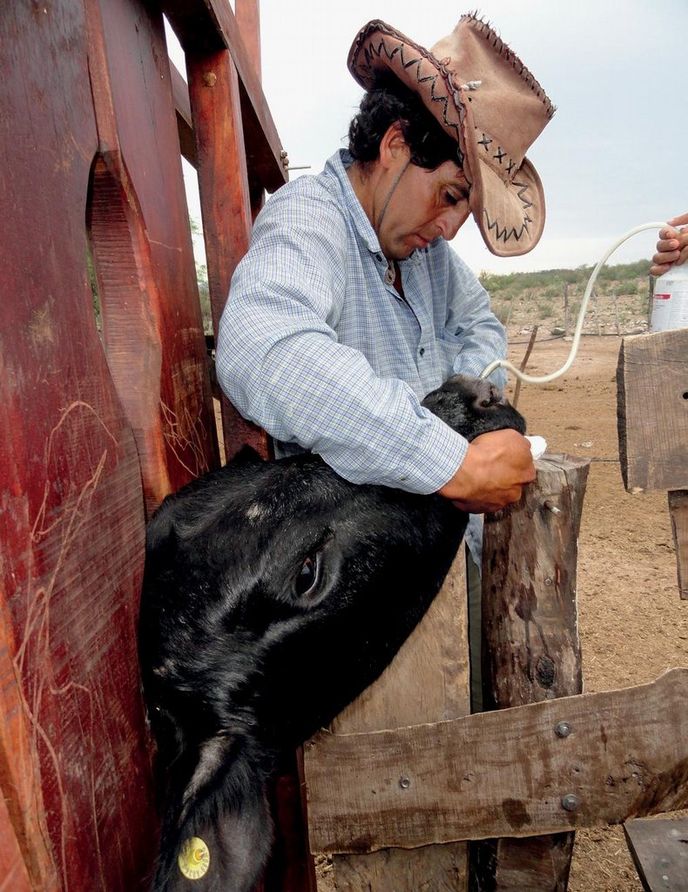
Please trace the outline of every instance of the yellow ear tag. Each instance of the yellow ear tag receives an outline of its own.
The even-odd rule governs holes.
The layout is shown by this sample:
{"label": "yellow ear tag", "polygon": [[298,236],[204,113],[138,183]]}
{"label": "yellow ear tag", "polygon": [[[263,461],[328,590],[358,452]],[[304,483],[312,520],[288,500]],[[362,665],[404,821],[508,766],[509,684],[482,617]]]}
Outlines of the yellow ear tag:
{"label": "yellow ear tag", "polygon": [[208,872],[210,861],[210,853],[207,845],[200,837],[193,837],[188,839],[183,843],[178,856],[178,865],[181,872],[186,878],[194,880],[202,878]]}

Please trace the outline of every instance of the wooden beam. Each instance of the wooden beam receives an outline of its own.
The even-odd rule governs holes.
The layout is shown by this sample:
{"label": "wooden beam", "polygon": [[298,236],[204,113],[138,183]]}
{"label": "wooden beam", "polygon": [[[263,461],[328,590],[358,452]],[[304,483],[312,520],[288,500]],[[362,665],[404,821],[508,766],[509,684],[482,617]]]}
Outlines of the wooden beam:
{"label": "wooden beam", "polygon": [[[576,598],[577,544],[585,489],[590,461],[565,455],[548,455],[536,463],[537,481],[526,489],[520,504],[485,518],[483,549],[483,665],[484,701],[487,708],[503,709],[582,692],[582,670]],[[476,844],[472,861],[480,878],[480,888],[544,890],[566,889],[575,834],[565,833],[550,836],[492,840]]]}
{"label": "wooden beam", "polygon": [[[469,710],[469,683],[465,559],[462,545],[442,587],[423,619],[382,676],[336,718],[331,729],[337,734],[359,732],[442,720],[465,715]],[[467,881],[467,848],[462,842],[443,846],[433,845],[414,850],[389,849],[365,855],[337,855],[334,859],[335,878],[338,892],[388,892],[413,892],[421,888],[444,890],[465,888]]]}
{"label": "wooden beam", "polygon": [[668,492],[668,502],[672,525],[672,531],[677,557],[677,570],[679,591],[681,599],[688,599],[688,490],[677,490]]}
{"label": "wooden beam", "polygon": [[[441,722],[372,733],[343,735],[323,733],[307,744],[305,763],[312,847],[314,851],[362,853],[389,846],[414,847],[433,843],[506,836],[523,837],[611,823],[688,806],[688,669],[674,669],[653,683],[626,689],[575,696]],[[560,737],[555,730],[565,722],[571,733]]]}
{"label": "wooden beam", "polygon": [[211,55],[222,50],[229,50],[239,77],[243,126],[246,142],[246,154],[249,168],[256,171],[264,187],[271,192],[282,186],[288,177],[282,153],[282,147],[255,69],[255,65],[246,48],[232,10],[227,0],[164,0],[162,7],[185,52],[198,56]]}
{"label": "wooden beam", "polygon": [[257,78],[260,83],[262,77],[259,4],[258,0],[235,0],[234,6],[236,22],[249,56],[252,61]]}
{"label": "wooden beam", "polygon": [[617,371],[619,447],[624,484],[629,492],[688,489],[688,328],[623,338]]}
{"label": "wooden beam", "polygon": [[[235,0],[234,6],[236,23],[253,64],[259,84],[262,77],[261,60],[260,21],[259,0]],[[251,167],[248,171],[252,217],[254,221],[264,204],[265,192],[262,183]],[[286,152],[281,152],[280,156],[286,171],[288,163],[286,159]],[[247,128],[251,123],[247,121]]]}
{"label": "wooden beam", "polygon": [[172,92],[175,110],[181,155],[196,169],[198,164],[188,87],[186,81],[170,60],[170,69]]}
{"label": "wooden beam", "polygon": [[[252,220],[242,122],[239,110],[239,89],[236,69],[229,53],[225,49],[212,54],[187,53],[187,66],[194,128],[197,146],[199,187],[207,262],[213,329],[217,338],[219,322],[229,291],[229,285],[234,270],[248,248],[252,225]],[[221,401],[225,455],[228,460],[247,443],[267,457],[270,451],[267,434],[245,420],[224,397]]]}

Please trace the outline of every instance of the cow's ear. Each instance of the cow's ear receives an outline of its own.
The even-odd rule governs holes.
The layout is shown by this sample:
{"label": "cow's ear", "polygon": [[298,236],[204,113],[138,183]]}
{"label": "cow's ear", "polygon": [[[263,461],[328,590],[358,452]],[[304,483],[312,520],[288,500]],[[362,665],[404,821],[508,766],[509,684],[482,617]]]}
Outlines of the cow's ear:
{"label": "cow's ear", "polygon": [[206,878],[202,888],[251,892],[259,879],[270,851],[272,840],[272,826],[265,788],[265,773],[255,753],[249,758],[242,743],[227,737],[218,735],[202,743],[191,762],[184,754],[170,774],[167,802],[161,838],[161,851],[153,892],[189,892],[188,880]]}

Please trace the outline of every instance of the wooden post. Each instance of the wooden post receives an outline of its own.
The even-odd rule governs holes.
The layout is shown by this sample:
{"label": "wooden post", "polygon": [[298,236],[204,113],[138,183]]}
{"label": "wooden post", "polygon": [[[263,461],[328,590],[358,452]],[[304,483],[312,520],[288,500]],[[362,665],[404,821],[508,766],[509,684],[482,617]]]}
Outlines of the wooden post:
{"label": "wooden post", "polygon": [[[519,505],[486,517],[483,550],[483,678],[485,703],[498,710],[582,692],[582,671],[577,619],[576,590],[577,540],[590,461],[563,455],[550,455],[537,463],[538,482],[528,487]],[[524,889],[550,892],[566,889],[573,846],[573,832],[549,836],[492,840],[470,847],[480,889]]]}
{"label": "wooden post", "polygon": [[[172,24],[185,52],[189,82],[189,94],[195,139],[213,325],[215,333],[227,297],[232,273],[248,247],[255,204],[264,187],[272,192],[287,180],[281,153],[281,146],[256,74],[255,55],[248,51],[230,6],[222,0],[165,0],[164,11]],[[222,413],[225,452],[228,459],[247,443],[264,455],[270,451],[265,432],[247,422],[223,398]],[[251,13],[251,0],[246,0],[242,14],[251,45],[258,39],[257,8]]]}
{"label": "wooden post", "polygon": [[677,557],[677,568],[680,597],[688,601],[688,490],[675,490],[668,493],[668,501],[671,518],[673,536]]}
{"label": "wooden post", "polygon": [[567,281],[564,285],[564,334],[567,338],[569,334],[569,299],[568,301],[569,284]]}
{"label": "wooden post", "polygon": [[629,492],[638,493],[647,490],[667,490],[676,550],[679,588],[682,598],[688,598],[688,328],[623,339],[617,370],[618,429],[621,470],[625,487]]}
{"label": "wooden post", "polygon": [[[520,371],[524,372],[534,346],[539,328],[539,325],[535,325],[532,330],[524,356],[520,366]],[[514,408],[518,405],[519,395],[520,397],[521,382],[520,378],[517,378],[512,401]]]}
{"label": "wooden post", "polygon": [[[382,676],[336,718],[331,730],[335,736],[447,720],[465,715],[470,711],[467,633],[467,605],[464,549],[462,545],[442,588],[423,619]],[[334,855],[335,878],[338,892],[412,892],[424,888],[441,892],[467,888],[467,851],[465,842],[441,845],[427,845],[412,849],[385,849],[363,855]]]}
{"label": "wooden post", "polygon": [[[260,83],[262,77],[261,64],[260,21],[259,0],[235,0],[235,17],[243,41],[254,65],[256,77]],[[264,188],[260,177],[252,175],[253,171],[249,170],[249,187],[252,217],[254,221],[264,203]]]}
{"label": "wooden post", "polygon": [[647,320],[648,332],[650,329],[653,307],[654,279],[653,275],[648,275],[648,293],[647,316]]}
{"label": "wooden post", "polygon": [[[247,168],[237,71],[229,51],[221,50],[214,53],[187,53],[187,68],[189,76],[189,90],[197,149],[199,186],[206,251],[208,262],[208,281],[214,332],[218,331],[219,322],[227,297],[232,273],[248,248],[252,224]],[[264,455],[269,453],[267,434],[243,419],[226,399],[221,399],[225,453],[228,460],[246,443]]]}

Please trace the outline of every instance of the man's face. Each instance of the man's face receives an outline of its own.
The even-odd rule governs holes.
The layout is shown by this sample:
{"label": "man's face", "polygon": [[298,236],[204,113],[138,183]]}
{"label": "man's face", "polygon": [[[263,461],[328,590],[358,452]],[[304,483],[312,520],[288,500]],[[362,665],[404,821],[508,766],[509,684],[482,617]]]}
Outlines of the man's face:
{"label": "man's face", "polygon": [[433,172],[410,163],[403,171],[390,199],[377,234],[384,254],[389,259],[400,260],[409,256],[414,249],[423,248],[439,236],[451,241],[470,213],[468,200],[469,186],[461,168],[451,161],[446,161]]}

